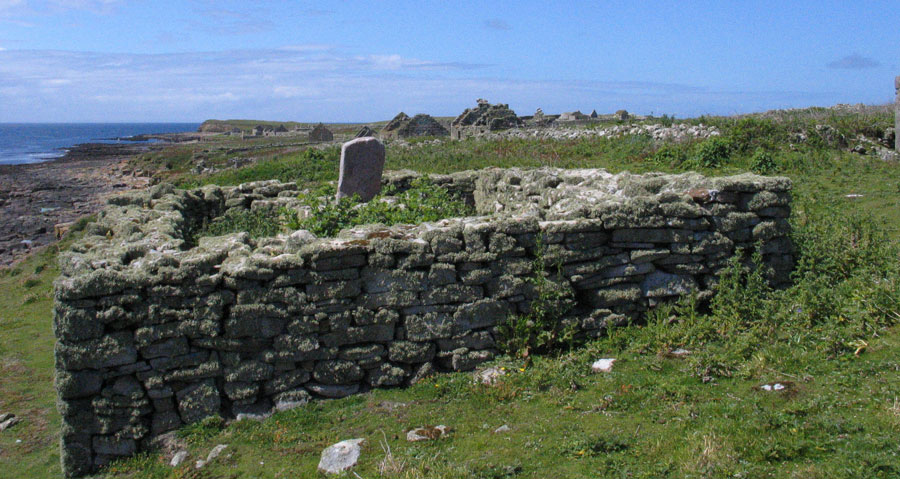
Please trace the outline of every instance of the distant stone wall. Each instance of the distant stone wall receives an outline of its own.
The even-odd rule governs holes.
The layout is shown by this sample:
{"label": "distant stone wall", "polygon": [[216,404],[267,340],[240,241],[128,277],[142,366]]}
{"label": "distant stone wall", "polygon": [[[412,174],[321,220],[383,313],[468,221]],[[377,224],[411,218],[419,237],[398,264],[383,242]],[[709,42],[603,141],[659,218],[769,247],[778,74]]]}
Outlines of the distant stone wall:
{"label": "distant stone wall", "polygon": [[[761,244],[764,261],[774,269],[774,283],[784,282],[793,264],[789,235],[790,180],[749,175],[710,179],[697,175],[612,175],[601,170],[488,170],[433,177],[434,181],[467,197],[483,216],[445,220],[416,226],[368,227],[343,232],[339,238],[316,239],[306,231],[253,241],[245,233],[199,240],[194,248],[185,242],[186,233],[228,209],[292,205],[297,185],[263,181],[229,188],[211,186],[182,192],[165,185],[115,198],[80,242],[61,258],[62,273],[55,286],[56,360],[63,468],[68,476],[85,475],[112,460],[144,449],[152,437],[211,415],[231,417],[299,406],[312,398],[336,398],[373,388],[403,386],[435,371],[469,371],[496,354],[497,326],[511,315],[528,311],[536,293],[532,281],[535,259],[541,257],[556,282],[571,293],[578,306],[564,319],[590,338],[600,335],[608,324],[637,316],[657,303],[695,290],[707,298],[717,274],[737,249]],[[403,188],[415,174],[396,174],[387,180]]]}

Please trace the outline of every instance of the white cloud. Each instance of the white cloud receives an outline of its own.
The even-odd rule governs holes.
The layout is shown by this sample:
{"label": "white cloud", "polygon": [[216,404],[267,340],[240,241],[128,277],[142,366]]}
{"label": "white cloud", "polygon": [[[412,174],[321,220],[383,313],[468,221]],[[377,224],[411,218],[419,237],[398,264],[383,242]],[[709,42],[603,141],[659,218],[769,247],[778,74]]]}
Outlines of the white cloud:
{"label": "white cloud", "polygon": [[489,76],[493,70],[481,65],[407,58],[394,53],[358,56],[343,54],[339,49],[302,47],[298,48],[147,55],[52,51],[0,50],[0,121],[197,121],[209,118],[250,118],[305,121],[357,121],[389,119],[401,110],[411,114],[456,115],[480,97],[509,104],[521,114],[530,114],[539,106],[549,113],[578,109],[610,112],[623,108],[636,113],[727,113],[822,102],[823,97],[800,92],[715,92],[686,85],[644,82],[538,81]]}

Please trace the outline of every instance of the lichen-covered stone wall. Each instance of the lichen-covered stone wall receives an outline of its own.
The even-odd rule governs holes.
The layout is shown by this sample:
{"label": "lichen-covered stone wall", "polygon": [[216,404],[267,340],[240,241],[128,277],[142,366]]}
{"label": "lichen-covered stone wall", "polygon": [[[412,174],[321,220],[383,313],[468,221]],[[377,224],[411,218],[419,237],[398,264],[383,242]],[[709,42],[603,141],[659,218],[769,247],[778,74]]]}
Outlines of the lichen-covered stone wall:
{"label": "lichen-covered stone wall", "polygon": [[[536,257],[544,261],[554,280],[570,292],[578,304],[566,319],[588,337],[600,335],[607,324],[635,317],[658,302],[694,291],[707,298],[717,273],[738,248],[752,249],[758,244],[777,284],[786,281],[793,262],[789,234],[790,181],[749,175],[711,179],[696,175],[613,175],[601,170],[545,170],[484,170],[431,178],[437,183],[466,196],[483,216],[388,228],[372,226],[342,232],[338,238],[316,238],[305,231],[255,241],[243,234],[201,239],[196,246],[184,240],[199,224],[230,209],[294,205],[297,185],[265,181],[227,188],[212,186],[182,192],[165,185],[115,198],[82,240],[61,258],[62,274],[57,281],[54,321],[63,467],[68,475],[84,475],[116,458],[142,450],[153,437],[210,415],[239,416],[298,406],[313,398],[336,398],[374,388],[406,385],[436,371],[469,371],[496,354],[497,326],[511,315],[528,311],[535,294],[532,282]],[[402,188],[414,175],[395,174],[387,179]]]}

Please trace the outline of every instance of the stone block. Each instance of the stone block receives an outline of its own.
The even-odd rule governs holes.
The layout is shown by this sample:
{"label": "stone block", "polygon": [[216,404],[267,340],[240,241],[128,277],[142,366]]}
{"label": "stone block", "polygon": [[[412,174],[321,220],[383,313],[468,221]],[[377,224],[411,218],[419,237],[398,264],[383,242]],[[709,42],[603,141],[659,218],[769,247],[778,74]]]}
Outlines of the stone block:
{"label": "stone block", "polygon": [[686,295],[697,288],[696,282],[691,276],[673,274],[657,271],[647,276],[641,284],[641,292],[644,297],[655,298]]}
{"label": "stone block", "polygon": [[176,395],[180,417],[184,423],[189,424],[210,416],[218,414],[221,405],[219,392],[215,385],[215,381],[211,379],[193,384],[177,392]]}
{"label": "stone block", "polygon": [[110,334],[94,340],[75,343],[57,343],[56,348],[57,365],[67,370],[100,369],[134,363],[137,359],[137,351],[134,345],[132,333],[125,331]]}
{"label": "stone block", "polygon": [[367,371],[366,376],[366,382],[373,387],[381,387],[396,386],[402,384],[409,374],[404,368],[387,363],[383,363],[378,367]]}
{"label": "stone block", "polygon": [[56,387],[59,394],[62,399],[72,399],[92,396],[100,392],[102,384],[102,374],[98,371],[92,370],[76,371],[56,370]]}
{"label": "stone block", "polygon": [[385,158],[385,147],[378,139],[369,137],[355,139],[342,145],[338,185],[337,198],[359,196],[362,201],[369,201],[381,191],[381,180]]}
{"label": "stone block", "polygon": [[327,361],[321,361],[317,363],[313,372],[314,379],[318,382],[327,385],[348,385],[356,383],[363,378],[364,373],[353,361],[339,360],[329,360]]}
{"label": "stone block", "polygon": [[422,363],[430,361],[435,356],[435,347],[433,343],[428,342],[394,341],[389,345],[388,352],[388,356],[389,360],[394,362],[414,364],[415,363]]}

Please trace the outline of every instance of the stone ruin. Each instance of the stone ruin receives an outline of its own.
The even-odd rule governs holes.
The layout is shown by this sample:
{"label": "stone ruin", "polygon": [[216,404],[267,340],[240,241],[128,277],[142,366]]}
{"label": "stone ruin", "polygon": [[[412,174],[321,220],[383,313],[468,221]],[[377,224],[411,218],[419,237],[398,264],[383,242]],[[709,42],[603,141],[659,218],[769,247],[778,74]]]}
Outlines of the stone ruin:
{"label": "stone ruin", "polygon": [[[61,444],[63,470],[70,476],[85,475],[117,458],[146,449],[154,437],[212,415],[240,417],[300,406],[313,398],[336,398],[374,388],[404,386],[436,371],[468,371],[496,355],[499,325],[512,315],[528,312],[535,297],[535,263],[541,260],[552,281],[574,301],[574,308],[561,320],[586,337],[598,337],[610,325],[634,319],[660,302],[693,292],[708,300],[718,275],[739,248],[749,252],[758,246],[775,285],[786,283],[793,264],[789,222],[792,183],[786,178],[750,175],[708,179],[698,174],[611,174],[603,170],[491,169],[432,176],[432,181],[467,200],[480,215],[413,225],[367,226],[343,231],[335,238],[317,238],[306,230],[253,240],[245,232],[190,241],[192,230],[231,209],[299,208],[297,184],[263,180],[234,187],[206,186],[185,191],[162,185],[112,198],[82,239],[60,257],[61,273],[55,284],[56,384],[62,421]],[[400,171],[383,179],[402,192],[417,175]]]}
{"label": "stone ruin", "polygon": [[314,142],[328,142],[334,140],[334,136],[332,132],[320,122],[309,134],[309,141]]}
{"label": "stone ruin", "polygon": [[382,129],[381,134],[382,138],[387,139],[401,139],[424,136],[433,136],[437,137],[448,136],[449,134],[445,127],[432,117],[426,114],[418,114],[411,118],[402,112],[396,116]]}
{"label": "stone ruin", "polygon": [[377,134],[372,128],[366,125],[361,127],[359,131],[355,134],[354,138],[375,137]]}
{"label": "stone ruin", "polygon": [[450,134],[452,139],[462,139],[473,136],[478,136],[493,131],[523,127],[525,124],[507,104],[500,104],[490,105],[488,101],[483,99],[477,99],[477,107],[467,109],[452,122]]}

